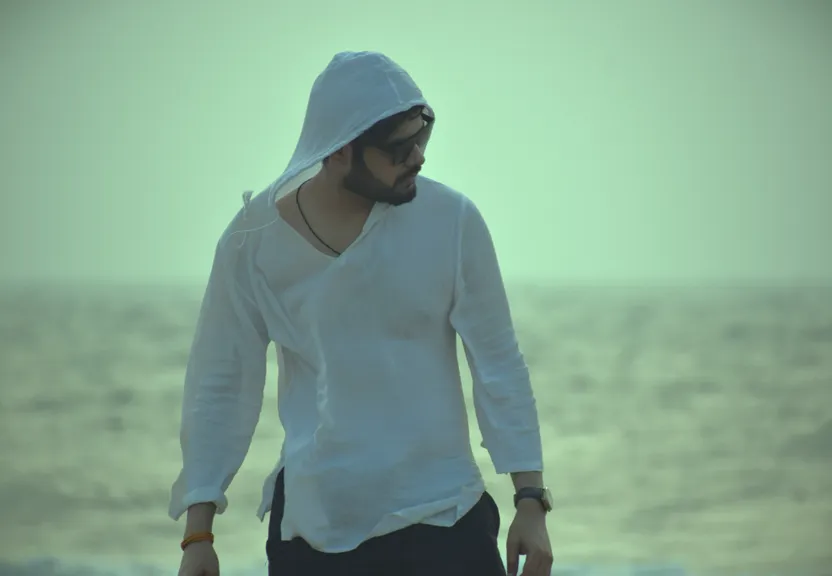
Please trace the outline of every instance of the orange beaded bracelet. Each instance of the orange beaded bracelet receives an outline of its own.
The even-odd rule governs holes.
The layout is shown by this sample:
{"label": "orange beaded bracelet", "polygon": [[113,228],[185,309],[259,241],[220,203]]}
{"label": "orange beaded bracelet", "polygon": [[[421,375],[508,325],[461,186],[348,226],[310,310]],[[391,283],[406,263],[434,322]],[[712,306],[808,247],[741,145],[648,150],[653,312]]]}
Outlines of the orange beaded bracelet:
{"label": "orange beaded bracelet", "polygon": [[181,547],[183,551],[190,544],[202,541],[210,541],[213,545],[214,539],[214,534],[210,532],[199,532],[191,535],[185,538],[181,543]]}

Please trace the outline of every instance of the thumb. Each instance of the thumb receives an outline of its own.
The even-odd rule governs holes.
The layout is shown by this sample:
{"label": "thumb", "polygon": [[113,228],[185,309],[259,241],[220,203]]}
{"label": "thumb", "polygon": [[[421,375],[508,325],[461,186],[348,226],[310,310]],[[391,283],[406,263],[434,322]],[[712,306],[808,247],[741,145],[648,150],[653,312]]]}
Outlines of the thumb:
{"label": "thumb", "polygon": [[506,558],[507,562],[507,576],[517,576],[519,565],[519,544],[516,538],[510,533],[507,540],[507,554]]}

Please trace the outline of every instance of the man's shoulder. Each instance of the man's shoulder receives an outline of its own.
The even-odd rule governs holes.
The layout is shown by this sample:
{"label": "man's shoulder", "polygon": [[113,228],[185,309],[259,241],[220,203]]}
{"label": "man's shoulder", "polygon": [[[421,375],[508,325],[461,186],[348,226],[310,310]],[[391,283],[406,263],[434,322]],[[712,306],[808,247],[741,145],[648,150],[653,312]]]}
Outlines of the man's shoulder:
{"label": "man's shoulder", "polygon": [[251,191],[247,191],[242,194],[242,205],[238,211],[230,220],[219,240],[219,247],[223,248],[236,246],[241,247],[253,236],[258,236],[277,221],[277,212],[272,204],[269,188],[255,195]]}
{"label": "man's shoulder", "polygon": [[473,203],[469,197],[452,187],[436,180],[420,175],[417,182],[418,190],[418,194],[417,198],[421,197],[425,204],[430,206],[431,209],[439,208],[453,211],[457,214]]}
{"label": "man's shoulder", "polygon": [[442,222],[453,227],[454,231],[467,231],[461,233],[465,234],[475,231],[474,233],[486,236],[490,235],[484,216],[478,205],[468,196],[443,183],[427,178],[422,178],[419,183],[419,193],[424,199],[421,218],[426,221],[430,221],[432,230],[438,229]]}
{"label": "man's shoulder", "polygon": [[229,270],[236,270],[240,263],[254,256],[262,234],[274,224],[277,218],[277,213],[275,209],[270,209],[270,194],[267,189],[256,195],[249,191],[242,193],[242,205],[238,211],[230,220],[218,240],[215,252],[215,259]]}

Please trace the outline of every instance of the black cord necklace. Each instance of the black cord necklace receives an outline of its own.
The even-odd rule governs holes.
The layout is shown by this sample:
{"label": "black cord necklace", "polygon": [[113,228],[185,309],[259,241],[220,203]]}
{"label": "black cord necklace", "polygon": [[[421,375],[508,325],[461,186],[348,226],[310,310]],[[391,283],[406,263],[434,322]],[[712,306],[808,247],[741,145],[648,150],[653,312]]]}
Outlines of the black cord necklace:
{"label": "black cord necklace", "polygon": [[315,231],[310,224],[304,213],[300,203],[300,192],[304,184],[301,184],[296,192],[296,204],[299,212],[304,222],[309,230],[313,235],[320,243],[331,251],[338,256],[339,256],[343,253],[333,248],[322,239]]}

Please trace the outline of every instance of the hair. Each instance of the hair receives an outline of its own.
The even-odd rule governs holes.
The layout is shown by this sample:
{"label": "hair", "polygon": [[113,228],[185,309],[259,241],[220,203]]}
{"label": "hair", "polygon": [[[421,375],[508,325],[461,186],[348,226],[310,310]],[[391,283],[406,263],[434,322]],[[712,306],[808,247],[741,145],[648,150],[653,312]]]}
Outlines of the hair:
{"label": "hair", "polygon": [[[401,124],[419,117],[424,111],[425,107],[422,105],[417,105],[409,109],[387,117],[377,122],[351,142],[352,145],[360,149],[373,143],[382,143],[388,140]],[[323,160],[324,166],[329,161],[328,157]]]}

